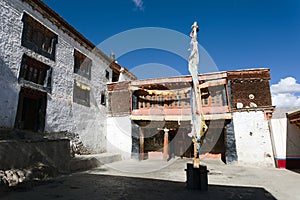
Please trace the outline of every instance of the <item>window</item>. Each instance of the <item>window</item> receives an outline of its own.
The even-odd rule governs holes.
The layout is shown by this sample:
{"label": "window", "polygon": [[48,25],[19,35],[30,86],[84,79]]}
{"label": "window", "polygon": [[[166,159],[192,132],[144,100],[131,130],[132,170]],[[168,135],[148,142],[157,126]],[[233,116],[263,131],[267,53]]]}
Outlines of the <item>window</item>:
{"label": "window", "polygon": [[140,96],[139,101],[140,99],[139,104],[139,108],[144,108],[145,107],[144,96]]}
{"label": "window", "polygon": [[106,103],[106,97],[105,92],[102,92],[101,95],[101,105],[104,105],[105,107]]}
{"label": "window", "polygon": [[80,52],[76,50],[74,50],[74,73],[76,73],[89,79],[91,79],[91,74],[92,60]]}
{"label": "window", "polygon": [[164,96],[160,95],[158,97],[158,105],[160,106],[164,106]]}
{"label": "window", "polygon": [[[116,72],[118,71],[113,70],[112,73],[112,82],[118,82],[119,80],[120,73]],[[108,80],[109,78],[109,71],[108,74],[106,77]]]}
{"label": "window", "polygon": [[184,106],[189,106],[190,102],[190,94],[188,92],[184,94]]}
{"label": "window", "polygon": [[74,83],[73,98],[73,102],[86,106],[90,107],[90,87],[89,87],[85,85],[75,81]]}
{"label": "window", "polygon": [[110,74],[108,70],[105,71],[105,76],[108,81],[109,79]]}
{"label": "window", "polygon": [[173,97],[171,94],[169,97],[169,107],[170,107],[174,106],[174,102]]}
{"label": "window", "polygon": [[182,98],[180,93],[179,92],[177,96],[178,102],[178,106],[182,106]]}
{"label": "window", "polygon": [[224,96],[226,99],[226,95],[223,95],[224,92],[225,94],[225,87],[223,86],[215,86],[210,88],[209,91],[207,90],[202,91],[202,100],[203,106],[213,106],[211,107],[223,106]]}
{"label": "window", "polygon": [[151,96],[150,97],[150,107],[155,107],[155,96],[153,95]]}
{"label": "window", "polygon": [[175,97],[175,101],[174,105],[175,107],[180,106],[181,106],[181,96],[179,92],[176,92],[174,96]]}
{"label": "window", "polygon": [[222,103],[222,96],[220,91],[216,92],[216,103],[217,105],[221,105]]}
{"label": "window", "polygon": [[23,46],[32,50],[50,59],[55,60],[55,52],[57,40],[57,35],[55,34],[36,20],[30,16],[26,13],[25,12],[22,20],[23,22],[22,44],[22,46]]}
{"label": "window", "polygon": [[169,93],[166,98],[166,103],[168,107],[171,107],[172,105],[172,97]]}
{"label": "window", "polygon": [[209,104],[208,99],[209,98],[204,98],[203,101],[203,105],[207,106]]}
{"label": "window", "polygon": [[24,55],[22,59],[21,67],[19,77],[19,82],[24,84],[28,84],[36,88],[44,90],[50,92],[51,90],[51,80],[52,68],[49,66],[32,58],[27,56],[28,55]]}
{"label": "window", "polygon": [[216,96],[215,94],[211,94],[211,104],[214,105],[215,104]]}
{"label": "window", "polygon": [[211,94],[210,99],[211,97],[211,106],[222,106],[223,104],[222,95],[222,91],[218,90],[219,91],[212,91]]}
{"label": "window", "polygon": [[145,97],[145,108],[149,108],[150,106],[149,102],[150,96],[148,95],[146,96]]}

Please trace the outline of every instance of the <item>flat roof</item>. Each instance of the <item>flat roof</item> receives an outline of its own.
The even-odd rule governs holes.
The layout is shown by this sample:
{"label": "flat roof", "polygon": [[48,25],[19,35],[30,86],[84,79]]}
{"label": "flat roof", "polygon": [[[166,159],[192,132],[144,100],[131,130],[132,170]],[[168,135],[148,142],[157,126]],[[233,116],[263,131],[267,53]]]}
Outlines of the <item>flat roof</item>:
{"label": "flat roof", "polygon": [[[180,76],[176,76],[166,77],[156,78],[142,79],[131,81],[132,85],[148,84],[155,83],[163,83],[182,82],[191,82],[192,80],[191,75],[184,75]],[[227,73],[234,72],[242,72],[261,71],[268,71],[271,69],[267,68],[250,68],[252,69],[233,70],[229,71],[225,71],[211,72],[207,73],[199,74],[200,80],[209,80],[226,78],[227,77]]]}

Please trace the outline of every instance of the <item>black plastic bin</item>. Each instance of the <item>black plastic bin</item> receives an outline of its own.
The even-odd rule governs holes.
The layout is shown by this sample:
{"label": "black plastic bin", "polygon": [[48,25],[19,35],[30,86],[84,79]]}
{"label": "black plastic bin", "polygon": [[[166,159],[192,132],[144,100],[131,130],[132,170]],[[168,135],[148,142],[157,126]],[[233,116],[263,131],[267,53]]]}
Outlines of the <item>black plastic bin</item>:
{"label": "black plastic bin", "polygon": [[192,163],[187,163],[186,175],[187,179],[186,184],[187,182],[187,188],[190,189],[195,189],[203,191],[207,191],[208,189],[208,173],[207,166],[200,165],[200,167],[198,168],[194,168]]}

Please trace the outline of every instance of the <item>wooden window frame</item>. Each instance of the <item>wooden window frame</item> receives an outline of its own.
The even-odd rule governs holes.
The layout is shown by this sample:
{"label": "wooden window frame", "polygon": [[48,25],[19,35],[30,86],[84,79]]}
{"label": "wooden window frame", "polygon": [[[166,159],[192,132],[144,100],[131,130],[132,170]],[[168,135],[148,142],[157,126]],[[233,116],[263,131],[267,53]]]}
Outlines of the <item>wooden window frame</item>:
{"label": "wooden window frame", "polygon": [[55,61],[55,56],[57,40],[58,36],[46,27],[29,15],[30,14],[25,13],[24,14],[22,19],[23,23],[23,28],[21,44],[23,46],[34,51],[35,52],[48,58]]}
{"label": "wooden window frame", "polygon": [[202,95],[203,97],[205,93],[205,97],[206,98],[202,97],[202,105],[205,107],[216,107],[223,106],[224,104],[224,96],[223,98],[224,92],[222,91],[226,88],[221,87],[221,84],[220,86],[216,86],[212,88],[209,89],[208,92],[202,92]]}
{"label": "wooden window frame", "polygon": [[24,54],[22,58],[18,81],[22,84],[51,93],[51,83],[52,69],[51,67]]}

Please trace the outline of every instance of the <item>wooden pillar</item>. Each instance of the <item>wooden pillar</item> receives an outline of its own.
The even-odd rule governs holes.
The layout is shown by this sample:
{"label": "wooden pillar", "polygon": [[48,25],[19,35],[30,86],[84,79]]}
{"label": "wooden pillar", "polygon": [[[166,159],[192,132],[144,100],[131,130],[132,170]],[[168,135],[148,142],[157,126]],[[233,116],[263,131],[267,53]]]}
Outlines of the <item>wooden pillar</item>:
{"label": "wooden pillar", "polygon": [[165,128],[163,129],[164,131],[164,145],[163,154],[163,158],[166,162],[169,156],[168,149],[168,135],[169,129]]}
{"label": "wooden pillar", "polygon": [[140,126],[140,160],[144,160],[144,133],[142,128]]}

